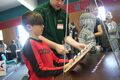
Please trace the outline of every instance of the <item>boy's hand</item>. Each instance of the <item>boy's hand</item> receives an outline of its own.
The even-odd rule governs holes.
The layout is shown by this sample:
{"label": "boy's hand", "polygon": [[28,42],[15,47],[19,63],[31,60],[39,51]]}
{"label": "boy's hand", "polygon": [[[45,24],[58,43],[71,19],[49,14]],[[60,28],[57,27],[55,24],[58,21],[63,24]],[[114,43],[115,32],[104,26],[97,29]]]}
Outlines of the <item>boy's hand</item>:
{"label": "boy's hand", "polygon": [[72,66],[70,65],[74,62],[72,61],[72,60],[68,62],[70,63],[65,64],[64,69],[65,70],[70,66]]}
{"label": "boy's hand", "polygon": [[70,58],[69,63],[65,64],[64,69],[64,70],[68,68],[70,65],[71,67],[72,62],[73,64],[73,59],[71,59]]}
{"label": "boy's hand", "polygon": [[60,54],[65,54],[70,52],[66,49],[65,49],[64,45],[62,45],[58,44],[56,48],[56,51]]}

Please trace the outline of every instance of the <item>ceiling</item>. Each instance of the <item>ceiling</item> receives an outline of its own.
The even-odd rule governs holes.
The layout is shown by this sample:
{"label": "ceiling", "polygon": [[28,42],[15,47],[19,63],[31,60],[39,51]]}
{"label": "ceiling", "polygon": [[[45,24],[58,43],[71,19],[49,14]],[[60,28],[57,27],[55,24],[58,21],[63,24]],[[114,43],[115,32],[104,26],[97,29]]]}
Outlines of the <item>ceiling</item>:
{"label": "ceiling", "polygon": [[[0,12],[8,9],[7,9],[14,8],[14,7],[20,6],[22,4],[17,1],[17,0],[0,0]],[[114,3],[117,2],[117,5],[119,3],[120,6],[120,0],[106,0],[104,1],[104,0],[102,0],[104,4],[105,3],[105,5],[108,5],[108,3],[111,4],[113,1]],[[42,3],[48,0],[37,0],[38,4]],[[117,7],[119,7],[117,6]],[[111,1],[111,2],[110,1]],[[115,7],[115,6],[114,6]],[[119,9],[119,8],[118,9]]]}
{"label": "ceiling", "polygon": [[16,7],[22,5],[16,0],[0,0],[0,12],[8,9]]}
{"label": "ceiling", "polygon": [[[16,0],[0,0],[0,12],[13,8],[14,8],[21,5],[21,3],[20,3]],[[38,4],[40,4],[48,0],[37,0]]]}

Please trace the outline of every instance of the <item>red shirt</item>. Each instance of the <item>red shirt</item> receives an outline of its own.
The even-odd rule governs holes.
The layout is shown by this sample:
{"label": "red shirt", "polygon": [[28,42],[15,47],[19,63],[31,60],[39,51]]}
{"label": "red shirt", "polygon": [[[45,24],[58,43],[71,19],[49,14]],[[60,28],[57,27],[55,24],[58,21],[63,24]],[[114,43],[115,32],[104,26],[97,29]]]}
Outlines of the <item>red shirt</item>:
{"label": "red shirt", "polygon": [[[56,76],[63,72],[63,65],[64,59],[61,59],[57,58],[47,44],[39,40],[33,39],[34,38],[29,38],[23,48],[23,54],[24,60],[29,72],[28,71],[29,75],[29,80],[54,80],[54,76]],[[54,63],[61,64],[62,64],[62,66],[56,67],[55,67]],[[66,60],[67,63],[70,60]]]}

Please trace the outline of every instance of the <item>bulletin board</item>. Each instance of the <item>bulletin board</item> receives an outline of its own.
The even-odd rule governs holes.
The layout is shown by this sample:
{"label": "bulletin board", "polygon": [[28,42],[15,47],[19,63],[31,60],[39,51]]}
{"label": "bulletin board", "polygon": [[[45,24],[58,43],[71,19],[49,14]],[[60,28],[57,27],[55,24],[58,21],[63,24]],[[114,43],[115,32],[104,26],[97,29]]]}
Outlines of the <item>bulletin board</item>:
{"label": "bulletin board", "polygon": [[83,11],[79,11],[81,12],[77,12],[71,13],[69,15],[69,23],[74,22],[77,29],[79,32],[81,30],[80,23],[80,15],[81,15]]}

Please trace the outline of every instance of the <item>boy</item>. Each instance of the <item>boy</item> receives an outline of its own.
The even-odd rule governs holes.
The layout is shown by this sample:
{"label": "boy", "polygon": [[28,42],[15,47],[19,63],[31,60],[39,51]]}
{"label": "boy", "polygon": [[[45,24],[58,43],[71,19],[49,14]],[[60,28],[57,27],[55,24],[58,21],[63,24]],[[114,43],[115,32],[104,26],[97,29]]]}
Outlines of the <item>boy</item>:
{"label": "boy", "polygon": [[[52,76],[56,76],[63,72],[63,68],[67,68],[70,64],[69,63],[64,66],[55,67],[54,62],[55,64],[55,62],[59,64],[63,63],[61,64],[63,65],[64,60],[62,59],[57,58],[51,50],[46,43],[42,42],[39,38],[40,34],[41,36],[43,31],[44,26],[44,22],[42,16],[38,13],[32,12],[29,12],[25,13],[22,17],[22,23],[24,27],[28,32],[30,37],[29,38],[26,42],[23,48],[23,55],[25,63],[29,71],[29,80],[54,80],[54,77]],[[69,62],[69,60],[65,60],[66,61],[64,62]]]}

